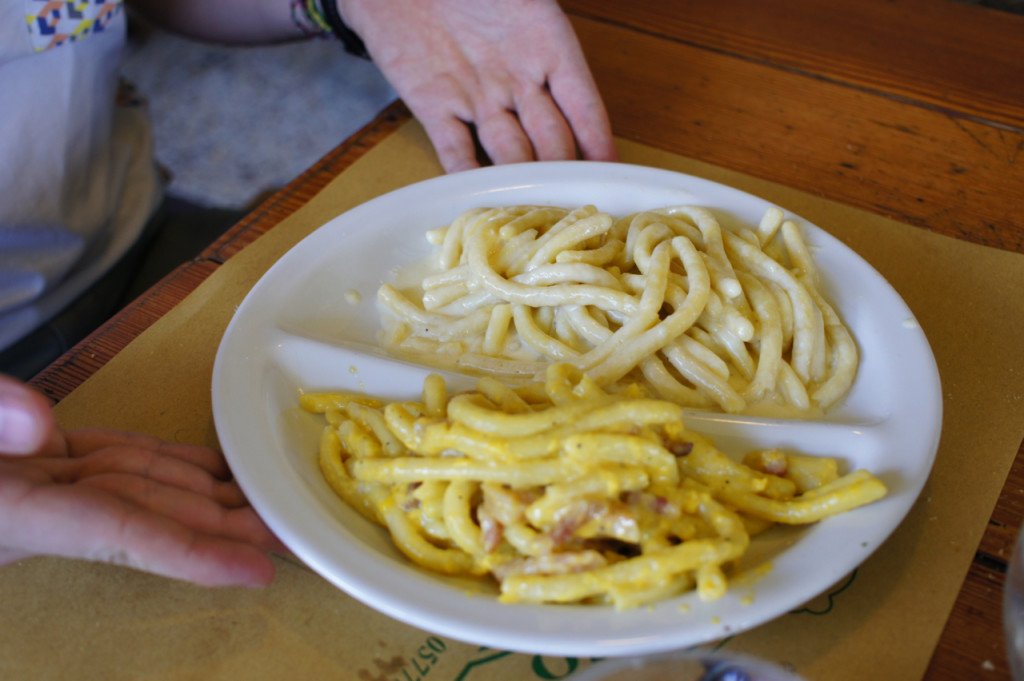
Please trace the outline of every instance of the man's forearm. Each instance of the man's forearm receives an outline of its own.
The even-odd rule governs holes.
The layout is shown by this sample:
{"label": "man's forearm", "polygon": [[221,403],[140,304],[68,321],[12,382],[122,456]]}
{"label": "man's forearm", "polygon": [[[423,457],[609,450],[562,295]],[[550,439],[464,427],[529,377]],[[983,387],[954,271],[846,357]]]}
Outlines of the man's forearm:
{"label": "man's forearm", "polygon": [[130,0],[130,4],[145,16],[163,27],[196,39],[226,43],[249,44],[279,42],[302,38],[304,34],[293,19],[290,0],[166,0]]}

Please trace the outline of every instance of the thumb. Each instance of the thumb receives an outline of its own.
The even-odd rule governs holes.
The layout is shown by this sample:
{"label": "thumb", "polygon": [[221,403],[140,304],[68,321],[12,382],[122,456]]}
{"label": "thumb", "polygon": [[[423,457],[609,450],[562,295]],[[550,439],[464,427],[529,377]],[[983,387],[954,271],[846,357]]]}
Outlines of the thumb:
{"label": "thumb", "polygon": [[56,430],[55,422],[49,404],[43,396],[17,380],[4,376],[0,376],[0,455],[27,455],[35,453],[50,441]]}

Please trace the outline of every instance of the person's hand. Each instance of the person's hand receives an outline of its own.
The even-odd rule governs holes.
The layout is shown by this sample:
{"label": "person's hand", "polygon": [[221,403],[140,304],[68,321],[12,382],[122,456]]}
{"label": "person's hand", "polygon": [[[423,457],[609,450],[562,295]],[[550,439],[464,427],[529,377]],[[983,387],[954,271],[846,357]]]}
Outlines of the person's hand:
{"label": "person's hand", "polygon": [[243,498],[220,454],[210,448],[168,443],[144,435],[105,430],[59,431],[46,399],[15,380],[0,376],[0,564],[35,555],[53,555],[119,564],[208,586],[262,586],[271,582],[275,570],[267,552],[282,547]]}
{"label": "person's hand", "polygon": [[615,153],[607,115],[569,20],[553,0],[338,0],[339,11],[346,22],[363,40],[373,60],[424,127],[448,173],[478,166],[472,130],[490,159],[496,163],[577,158],[577,147],[584,160],[615,160]]}

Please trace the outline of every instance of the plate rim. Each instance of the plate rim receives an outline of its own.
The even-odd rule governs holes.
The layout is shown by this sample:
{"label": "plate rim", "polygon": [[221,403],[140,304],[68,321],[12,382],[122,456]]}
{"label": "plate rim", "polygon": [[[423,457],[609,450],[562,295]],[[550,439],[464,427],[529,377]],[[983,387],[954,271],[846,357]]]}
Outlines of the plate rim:
{"label": "plate rim", "polygon": [[[691,187],[708,187],[767,205],[778,205],[761,197],[722,183],[668,169],[631,164],[568,161],[505,165],[434,177],[401,187],[339,213],[296,243],[265,271],[237,308],[222,337],[214,363],[211,387],[215,428],[225,454],[241,486],[256,509],[275,532],[289,531],[290,546],[297,556],[327,580],[365,604],[405,623],[460,640],[523,652],[563,655],[621,655],[654,653],[693,643],[693,637],[662,632],[659,637],[642,637],[636,632],[624,637],[581,641],[566,637],[552,637],[503,631],[501,624],[481,636],[466,629],[462,618],[445,618],[410,607],[409,601],[392,599],[389,589],[338,575],[336,566],[324,564],[325,556],[296,536],[291,522],[278,516],[268,504],[260,482],[255,480],[227,430],[231,419],[223,398],[231,360],[232,344],[250,309],[274,271],[304,244],[331,229],[340,230],[347,220],[356,220],[361,212],[371,212],[380,206],[418,192],[429,192],[448,185],[461,186],[469,177],[483,185],[497,184],[487,193],[511,188],[508,183],[525,173],[537,177],[568,172],[578,182],[589,173],[622,184],[648,177],[685,184],[689,193]],[[932,470],[941,434],[942,408],[941,382],[930,346],[922,330],[919,339],[926,351],[925,364],[931,373],[923,381],[933,386],[926,410],[934,427],[931,441],[922,447],[928,452],[921,478],[910,482],[910,495],[900,516],[854,566],[859,565],[897,529],[916,501]],[[913,316],[900,294],[865,259],[832,234],[798,215],[803,228],[808,227],[856,260],[859,267],[867,267],[896,302]],[[779,616],[795,604],[773,614],[752,616],[738,623],[733,619],[722,626],[707,626],[703,642],[746,630]],[[524,606],[533,609],[595,608],[601,606]],[[536,181],[516,184],[512,189],[544,185]],[[521,606],[500,604],[501,609]],[[476,197],[483,190],[467,193]],[[807,598],[822,592],[819,588]]]}

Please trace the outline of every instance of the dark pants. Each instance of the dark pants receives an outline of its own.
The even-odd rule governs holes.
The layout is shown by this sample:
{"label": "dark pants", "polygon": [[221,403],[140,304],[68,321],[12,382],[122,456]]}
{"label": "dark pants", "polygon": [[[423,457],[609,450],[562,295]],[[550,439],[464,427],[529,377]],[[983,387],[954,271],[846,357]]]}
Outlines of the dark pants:
{"label": "dark pants", "polygon": [[27,380],[42,370],[168,273],[181,264],[193,259],[207,246],[244,215],[246,211],[238,211],[201,207],[173,197],[167,197],[144,231],[144,236],[112,269],[57,316],[0,354],[0,372]]}

